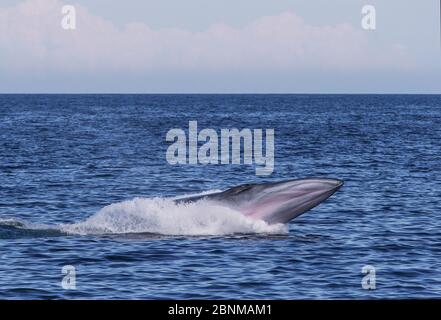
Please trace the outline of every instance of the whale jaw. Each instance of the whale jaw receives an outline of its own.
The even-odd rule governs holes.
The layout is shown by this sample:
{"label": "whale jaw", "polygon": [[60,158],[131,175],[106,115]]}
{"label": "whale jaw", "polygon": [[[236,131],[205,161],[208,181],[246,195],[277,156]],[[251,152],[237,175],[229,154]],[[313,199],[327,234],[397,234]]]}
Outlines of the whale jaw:
{"label": "whale jaw", "polygon": [[[322,179],[318,180],[305,180],[289,188],[289,191],[283,191],[289,194],[285,201],[277,202],[268,210],[257,210],[257,217],[265,221],[269,224],[280,223],[286,223],[315,207],[326,200],[338,190],[343,184],[343,182],[338,180]],[[278,198],[280,196],[275,194],[274,198]],[[269,196],[270,201],[271,203],[271,196]],[[265,199],[264,202],[269,200]]]}
{"label": "whale jaw", "polygon": [[330,179],[303,179],[299,180],[292,180],[270,184],[255,185],[255,190],[249,190],[250,195],[242,194],[242,201],[233,198],[232,207],[249,217],[255,219],[263,220],[269,224],[282,223],[286,223],[313,208],[327,199],[339,189],[343,184],[342,180]]}

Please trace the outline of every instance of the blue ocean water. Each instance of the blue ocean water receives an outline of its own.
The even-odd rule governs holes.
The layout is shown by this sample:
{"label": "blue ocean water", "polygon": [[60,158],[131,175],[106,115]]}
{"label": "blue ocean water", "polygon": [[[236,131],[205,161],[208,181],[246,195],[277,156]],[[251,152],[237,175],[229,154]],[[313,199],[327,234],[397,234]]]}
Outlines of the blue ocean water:
{"label": "blue ocean water", "polygon": [[[441,296],[441,102],[440,95],[0,95],[0,298],[15,299],[288,299],[416,298]],[[290,223],[286,228],[273,229],[251,224],[207,206],[175,207],[163,198],[226,188],[241,184],[311,176],[334,177],[345,180],[344,187],[324,203]],[[187,129],[189,120],[197,120],[200,128],[275,128],[275,170],[270,177],[256,177],[253,165],[169,165],[166,160],[166,132],[172,128]],[[366,290],[361,286],[364,265],[376,267],[376,290]],[[73,265],[76,271],[76,289],[65,290],[61,285],[64,265]],[[102,227],[105,234],[91,232]]]}

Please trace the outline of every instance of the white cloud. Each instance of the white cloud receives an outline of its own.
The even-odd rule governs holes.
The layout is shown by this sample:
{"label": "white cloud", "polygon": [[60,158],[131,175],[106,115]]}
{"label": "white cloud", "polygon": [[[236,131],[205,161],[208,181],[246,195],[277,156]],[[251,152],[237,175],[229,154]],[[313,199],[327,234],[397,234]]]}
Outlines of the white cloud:
{"label": "white cloud", "polygon": [[409,68],[412,64],[401,46],[381,46],[374,41],[366,31],[347,24],[323,27],[310,25],[294,13],[288,12],[273,16],[263,17],[242,28],[235,28],[221,24],[213,25],[203,32],[192,32],[180,29],[167,29],[153,30],[143,23],[130,23],[120,30],[111,22],[91,13],[84,7],[77,5],[77,30],[66,31],[61,28],[61,9],[64,4],[57,0],[28,0],[12,8],[0,8],[0,70],[11,73],[37,71],[47,71],[63,74],[87,72],[115,72],[132,73],[162,70],[174,72],[189,71],[214,72],[218,71],[253,70],[287,71],[306,70],[331,72],[338,71],[357,71],[390,68]]}

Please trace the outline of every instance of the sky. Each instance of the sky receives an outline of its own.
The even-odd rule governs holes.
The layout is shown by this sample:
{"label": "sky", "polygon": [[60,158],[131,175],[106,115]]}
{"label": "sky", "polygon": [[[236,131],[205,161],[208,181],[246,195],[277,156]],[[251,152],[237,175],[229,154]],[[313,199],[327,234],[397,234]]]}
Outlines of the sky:
{"label": "sky", "polygon": [[[441,93],[440,4],[440,0],[415,1],[411,0],[215,0],[132,0],[118,1],[96,0],[2,0],[0,4],[0,93]],[[366,30],[361,27],[363,5],[373,5],[376,10],[376,30]],[[75,30],[65,30],[62,26],[64,4],[75,7],[76,25]]]}

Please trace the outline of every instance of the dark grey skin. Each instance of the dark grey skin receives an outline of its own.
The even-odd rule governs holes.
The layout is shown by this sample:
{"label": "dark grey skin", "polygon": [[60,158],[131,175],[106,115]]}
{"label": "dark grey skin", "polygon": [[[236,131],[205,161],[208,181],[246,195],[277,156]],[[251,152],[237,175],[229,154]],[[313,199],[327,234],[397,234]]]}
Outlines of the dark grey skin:
{"label": "dark grey skin", "polygon": [[193,202],[205,199],[238,211],[251,218],[263,220],[269,224],[286,223],[313,208],[327,199],[339,189],[343,185],[343,181],[336,179],[310,178],[306,179],[299,179],[257,184],[246,184],[231,188],[225,191],[204,195],[187,197],[175,200],[176,203],[180,203]]}

